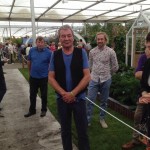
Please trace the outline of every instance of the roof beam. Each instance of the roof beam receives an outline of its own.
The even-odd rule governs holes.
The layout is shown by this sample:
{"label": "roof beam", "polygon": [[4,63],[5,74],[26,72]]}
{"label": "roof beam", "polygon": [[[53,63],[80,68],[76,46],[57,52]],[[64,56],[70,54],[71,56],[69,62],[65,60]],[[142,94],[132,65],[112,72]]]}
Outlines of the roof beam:
{"label": "roof beam", "polygon": [[13,0],[11,7],[11,9],[9,13],[9,17],[8,17],[9,19],[12,13],[13,8],[14,6],[15,0]]}
{"label": "roof beam", "polygon": [[129,6],[139,3],[144,1],[146,0],[140,0],[138,1],[133,3],[125,4],[125,5],[114,9],[106,12],[98,15],[96,16],[94,16],[85,20],[86,21],[90,20],[94,18],[96,18],[109,13],[112,12],[113,12],[126,7]]}
{"label": "roof beam", "polygon": [[[115,17],[107,20],[106,22],[110,21],[111,20],[112,20],[123,17],[129,15],[139,12],[140,11],[134,11],[134,12],[120,16]],[[144,9],[141,11],[145,11],[150,9],[150,8],[146,8],[148,9]],[[131,18],[131,20],[132,20],[132,19]]]}
{"label": "roof beam", "polygon": [[57,1],[50,7],[45,11],[38,17],[35,19],[37,21],[47,12],[60,2],[62,0],[59,0]]}
{"label": "roof beam", "polygon": [[97,1],[93,4],[89,6],[87,6],[87,7],[76,12],[62,19],[62,22],[68,18],[77,14],[83,11],[84,10],[85,10],[98,4],[103,2],[104,1],[106,0],[100,0],[102,1]]}
{"label": "roof beam", "polygon": [[87,20],[85,21],[90,20],[94,18],[96,18],[109,13],[115,11],[126,7],[126,5],[122,6],[118,8],[111,10],[108,11],[99,15],[91,17],[92,18],[85,19]]}
{"label": "roof beam", "polygon": [[22,30],[24,28],[19,28],[18,30],[14,32],[12,36],[13,36],[18,32]]}

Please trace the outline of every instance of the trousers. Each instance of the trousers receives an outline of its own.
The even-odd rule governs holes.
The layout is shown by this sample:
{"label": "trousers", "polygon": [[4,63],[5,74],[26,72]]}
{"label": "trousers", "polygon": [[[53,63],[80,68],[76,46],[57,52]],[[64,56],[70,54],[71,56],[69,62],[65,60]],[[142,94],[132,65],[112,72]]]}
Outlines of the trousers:
{"label": "trousers", "polygon": [[[101,96],[100,97],[101,104],[100,102],[100,107],[104,109],[104,111],[107,107],[107,104],[109,95],[109,91],[111,83],[111,81],[113,80],[109,79],[108,80],[102,83],[96,82],[92,80],[90,82],[88,88],[88,92],[87,96],[91,101],[95,102],[98,92],[100,92]],[[92,115],[93,111],[93,105],[92,103],[88,101],[87,104],[87,118],[89,123],[91,120]],[[105,117],[106,112],[105,114],[105,112],[101,110],[100,113],[100,119],[104,119]]]}
{"label": "trousers", "polygon": [[34,113],[35,111],[36,113],[36,99],[38,91],[39,88],[40,90],[41,96],[42,106],[41,111],[47,111],[47,98],[48,82],[48,77],[39,79],[31,77],[30,78],[30,106],[29,111]]}
{"label": "trousers", "polygon": [[72,150],[72,137],[71,128],[72,120],[72,116],[73,114],[75,124],[76,126],[78,137],[78,146],[79,150],[90,150],[89,142],[87,132],[87,126],[86,109],[86,105],[85,100],[80,99],[78,102],[70,103],[71,104],[66,103],[60,98],[58,98],[57,101],[57,105],[58,111],[61,127],[61,132],[63,147],[64,150]]}

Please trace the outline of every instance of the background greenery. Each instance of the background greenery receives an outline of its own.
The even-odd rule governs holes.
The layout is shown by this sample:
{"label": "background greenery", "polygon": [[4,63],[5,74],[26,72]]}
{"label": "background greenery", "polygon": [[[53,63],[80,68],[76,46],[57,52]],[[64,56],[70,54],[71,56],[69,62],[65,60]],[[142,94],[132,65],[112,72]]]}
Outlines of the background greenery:
{"label": "background greenery", "polygon": [[[96,33],[101,31],[107,33],[109,38],[107,45],[111,47],[115,50],[119,64],[119,69],[117,73],[113,75],[112,79],[112,83],[110,91],[110,96],[115,99],[121,103],[128,105],[136,105],[136,103],[139,91],[140,84],[138,80],[134,78],[134,68],[125,65],[125,47],[126,43],[125,38],[126,40],[126,34],[130,28],[132,24],[130,23],[123,24],[119,23],[112,23],[102,24],[96,23],[98,24],[86,24],[86,35],[84,35],[84,31],[81,31],[80,33],[86,40],[91,42],[92,47],[94,47],[97,45],[95,39]],[[139,46],[140,41],[138,40],[136,47],[140,47]],[[129,56],[129,63],[130,61],[130,54]]]}
{"label": "background greenery", "polygon": [[[107,114],[106,121],[108,124],[109,128],[107,129],[102,129],[99,123],[99,109],[95,107],[94,108],[94,112],[91,125],[88,129],[88,133],[90,142],[91,150],[121,150],[121,145],[127,142],[132,139],[131,138],[132,130],[108,115]],[[55,94],[54,90],[52,89],[50,85],[48,87],[48,107],[51,112],[55,117],[58,120],[56,103]],[[108,109],[108,111],[123,121],[127,123],[132,126],[133,126],[133,121],[130,120],[119,114],[115,112],[110,109]],[[76,129],[74,124],[73,122],[72,134],[74,143],[77,145],[77,139]],[[28,70],[26,69],[20,69],[21,72],[27,80],[29,79],[28,72]],[[134,149],[137,150],[144,150],[145,148],[145,146],[141,146],[137,148]],[[99,104],[99,100],[95,103]]]}

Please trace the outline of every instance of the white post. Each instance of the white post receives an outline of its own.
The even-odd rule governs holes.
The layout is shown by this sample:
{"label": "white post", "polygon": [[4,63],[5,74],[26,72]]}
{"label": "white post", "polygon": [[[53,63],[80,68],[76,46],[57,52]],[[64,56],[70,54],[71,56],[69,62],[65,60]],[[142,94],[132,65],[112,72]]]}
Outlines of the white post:
{"label": "white post", "polygon": [[35,33],[36,29],[35,24],[35,19],[34,6],[34,0],[30,0],[31,16],[32,30],[32,31],[33,45],[31,46],[35,46],[36,36],[36,31]]}
{"label": "white post", "polygon": [[133,67],[134,54],[134,43],[135,45],[134,40],[134,28],[132,28],[132,43],[131,56],[131,67]]}
{"label": "white post", "polygon": [[128,57],[129,45],[129,38],[127,34],[126,37],[126,51],[125,60],[125,64],[128,65]]}

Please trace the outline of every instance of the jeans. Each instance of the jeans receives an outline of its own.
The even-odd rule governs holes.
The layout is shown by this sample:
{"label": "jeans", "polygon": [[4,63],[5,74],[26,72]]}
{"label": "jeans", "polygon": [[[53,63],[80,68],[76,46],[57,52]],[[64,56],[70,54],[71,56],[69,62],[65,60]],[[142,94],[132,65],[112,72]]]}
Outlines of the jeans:
{"label": "jeans", "polygon": [[89,142],[87,132],[87,126],[86,109],[86,105],[85,100],[81,100],[81,98],[78,102],[70,103],[69,104],[65,102],[60,98],[58,98],[57,101],[58,114],[59,116],[61,127],[61,132],[63,148],[65,150],[72,150],[72,135],[71,130],[72,118],[72,114],[73,114],[75,125],[77,130],[78,140],[78,146],[79,150],[90,150]]}
{"label": "jeans", "polygon": [[[109,91],[111,83],[111,81],[113,80],[109,79],[108,80],[102,83],[96,82],[92,80],[90,82],[88,88],[88,92],[87,96],[91,101],[95,102],[96,98],[97,98],[97,94],[99,91],[101,95],[100,98],[101,104],[100,102],[100,107],[104,109],[105,111],[107,107],[108,98],[109,96]],[[93,105],[92,103],[88,101],[87,104],[87,115],[88,123],[90,123],[92,114],[93,112]],[[100,119],[104,119],[106,114],[105,112],[101,110],[100,113]]]}
{"label": "jeans", "polygon": [[48,82],[48,77],[40,79],[38,79],[30,77],[30,105],[29,112],[33,112],[32,113],[36,112],[36,99],[38,91],[39,87],[40,88],[41,96],[42,106],[41,111],[47,111],[47,98]]}

